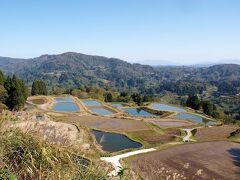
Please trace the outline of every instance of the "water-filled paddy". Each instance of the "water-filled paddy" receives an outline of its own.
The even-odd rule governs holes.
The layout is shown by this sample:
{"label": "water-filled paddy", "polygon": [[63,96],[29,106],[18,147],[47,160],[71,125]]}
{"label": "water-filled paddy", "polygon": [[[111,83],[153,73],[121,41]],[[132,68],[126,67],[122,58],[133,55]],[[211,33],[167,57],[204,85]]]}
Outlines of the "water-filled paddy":
{"label": "water-filled paddy", "polygon": [[157,116],[155,115],[150,113],[140,108],[124,108],[123,110],[129,114],[129,115],[134,116],[139,116],[148,117]]}
{"label": "water-filled paddy", "polygon": [[188,113],[180,113],[176,115],[177,120],[178,119],[189,120],[193,121],[197,123],[205,124],[209,125],[214,124],[214,122],[204,118],[203,117]]}
{"label": "water-filled paddy", "polygon": [[91,108],[91,111],[98,114],[105,115],[109,115],[113,114],[113,112],[108,110],[104,108]]}
{"label": "water-filled paddy", "polygon": [[120,108],[123,107],[123,104],[117,103],[111,105],[114,107]]}
{"label": "water-filled paddy", "polygon": [[59,103],[63,102],[66,103],[71,103],[69,102],[75,103],[73,99],[70,97],[58,97],[60,98],[55,98],[55,101]]}
{"label": "water-filled paddy", "polygon": [[84,100],[81,102],[83,102],[85,106],[102,106],[102,103],[99,102],[95,100]]}
{"label": "water-filled paddy", "polygon": [[55,103],[53,107],[54,112],[55,111],[70,112],[75,112],[79,110],[80,109],[78,105],[76,104],[72,98],[68,97],[65,97],[61,98],[55,98]]}
{"label": "water-filled paddy", "polygon": [[162,111],[171,111],[182,112],[186,112],[186,110],[182,108],[177,107],[169,105],[157,103],[155,103],[151,105],[151,108]]}
{"label": "water-filled paddy", "polygon": [[93,130],[93,133],[97,141],[102,147],[103,150],[111,152],[114,152],[126,149],[133,148],[139,148],[143,145],[142,144],[137,142],[130,139],[126,136],[121,134],[105,132]]}

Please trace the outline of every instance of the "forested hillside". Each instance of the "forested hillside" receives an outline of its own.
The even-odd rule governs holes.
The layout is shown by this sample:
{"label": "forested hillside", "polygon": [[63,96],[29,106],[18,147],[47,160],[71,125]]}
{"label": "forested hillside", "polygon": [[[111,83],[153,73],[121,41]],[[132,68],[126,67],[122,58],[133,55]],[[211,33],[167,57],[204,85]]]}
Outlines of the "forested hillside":
{"label": "forested hillside", "polygon": [[47,83],[48,87],[52,87],[56,85],[60,87],[69,89],[78,87],[82,85],[87,86],[97,86],[105,88],[111,88],[123,91],[138,91],[147,94],[158,94],[167,91],[175,93],[179,95],[197,94],[201,94],[209,88],[216,87],[215,95],[235,95],[239,93],[240,81],[240,65],[227,64],[201,68],[182,66],[172,66],[152,67],[147,65],[133,64],[114,58],[108,58],[100,56],[93,56],[69,52],[58,55],[45,55],[31,59],[17,59],[0,57],[0,69],[9,74],[15,73],[25,80],[29,84],[36,79],[42,79]]}

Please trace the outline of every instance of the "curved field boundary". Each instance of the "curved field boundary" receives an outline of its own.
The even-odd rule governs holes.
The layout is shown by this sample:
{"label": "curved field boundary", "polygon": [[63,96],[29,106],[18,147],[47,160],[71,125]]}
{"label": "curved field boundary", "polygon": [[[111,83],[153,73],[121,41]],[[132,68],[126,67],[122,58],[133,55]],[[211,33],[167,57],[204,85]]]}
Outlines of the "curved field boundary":
{"label": "curved field boundary", "polygon": [[149,152],[157,150],[155,148],[151,148],[149,149],[144,149],[135,151],[122,154],[111,157],[101,157],[100,159],[107,162],[111,163],[114,168],[114,170],[109,173],[108,176],[113,177],[113,176],[117,176],[120,171],[121,171],[122,167],[121,163],[119,161],[120,159],[135,155]]}

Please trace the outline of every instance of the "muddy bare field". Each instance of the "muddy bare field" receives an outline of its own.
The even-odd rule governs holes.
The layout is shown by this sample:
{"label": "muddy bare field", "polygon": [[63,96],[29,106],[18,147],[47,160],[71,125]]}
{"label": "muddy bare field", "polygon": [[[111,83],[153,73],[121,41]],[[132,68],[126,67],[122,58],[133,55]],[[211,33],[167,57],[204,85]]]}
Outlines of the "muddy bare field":
{"label": "muddy bare field", "polygon": [[180,130],[176,129],[168,129],[170,130],[165,130],[165,131],[161,133],[157,133],[156,131],[151,130],[147,130],[139,131],[129,132],[128,134],[135,138],[141,140],[139,141],[144,141],[149,143],[151,145],[156,145],[170,142],[175,141],[176,137],[181,135]]}
{"label": "muddy bare field", "polygon": [[170,127],[179,127],[186,126],[197,125],[189,121],[180,120],[172,119],[153,119],[148,121],[159,126]]}
{"label": "muddy bare field", "polygon": [[196,134],[196,139],[200,141],[208,141],[219,140],[223,140],[229,137],[231,132],[235,131],[238,127],[237,126],[223,125],[224,126],[219,126],[208,128],[199,128]]}
{"label": "muddy bare field", "polygon": [[224,179],[230,179],[232,180],[239,179],[240,173],[240,144],[231,142],[223,141],[218,141],[216,142],[208,142],[193,144],[181,145],[164,150],[140,155],[129,158],[125,160],[129,166],[131,168],[136,172],[144,179],[154,180],[157,179],[166,179],[167,177],[170,179]]}
{"label": "muddy bare field", "polygon": [[66,115],[68,116],[63,116],[55,117],[54,119],[57,121],[65,122],[79,125],[86,126],[90,128],[96,129],[104,131],[109,131],[124,132],[140,130],[147,130],[151,129],[147,126],[145,122],[141,121],[132,120],[115,118],[108,117],[94,116],[86,116],[70,115]]}

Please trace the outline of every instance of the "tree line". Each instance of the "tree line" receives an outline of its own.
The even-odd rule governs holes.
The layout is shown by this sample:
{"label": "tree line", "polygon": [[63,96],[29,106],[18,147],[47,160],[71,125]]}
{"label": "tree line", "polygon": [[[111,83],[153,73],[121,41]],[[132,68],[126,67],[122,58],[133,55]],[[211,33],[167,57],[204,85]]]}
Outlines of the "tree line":
{"label": "tree line", "polygon": [[47,87],[45,83],[43,81],[39,80],[35,80],[34,82],[33,80],[32,86],[31,93],[33,96],[36,95],[47,95],[48,93]]}
{"label": "tree line", "polygon": [[187,106],[195,110],[201,110],[205,113],[204,114],[211,116],[215,118],[218,118],[219,116],[219,112],[218,112],[216,107],[212,102],[208,101],[200,100],[197,95],[189,95],[187,100],[186,102],[186,106]]}
{"label": "tree line", "polygon": [[[15,110],[17,111],[23,108],[27,99],[29,95],[29,91],[24,81],[16,76],[16,75],[9,76],[5,76],[1,70],[0,73],[0,110],[4,109]],[[44,82],[39,80],[33,81],[31,93],[33,95],[47,95],[48,91],[46,86]]]}
{"label": "tree line", "polygon": [[0,71],[0,94],[1,108],[4,109],[8,108],[11,110],[18,110],[25,106],[24,105],[27,99],[28,95],[28,90],[23,80],[18,78],[16,75],[4,77],[6,76]]}

